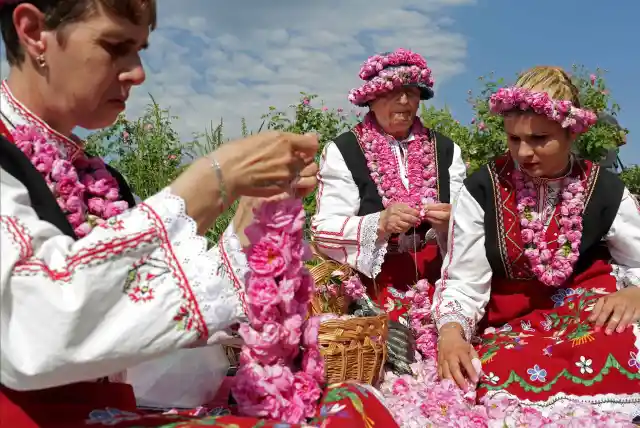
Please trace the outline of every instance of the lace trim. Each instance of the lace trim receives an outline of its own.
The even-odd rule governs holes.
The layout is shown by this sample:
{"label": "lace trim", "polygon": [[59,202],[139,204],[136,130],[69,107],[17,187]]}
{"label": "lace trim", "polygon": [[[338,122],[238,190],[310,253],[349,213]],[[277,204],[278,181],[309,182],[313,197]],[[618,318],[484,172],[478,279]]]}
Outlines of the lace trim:
{"label": "lace trim", "polygon": [[486,397],[490,399],[504,399],[515,400],[521,404],[526,406],[530,406],[540,411],[543,415],[547,416],[553,412],[565,408],[570,403],[583,403],[593,405],[601,412],[618,412],[630,415],[632,419],[640,414],[640,393],[628,394],[601,394],[590,396],[583,396],[569,395],[561,392],[552,396],[546,400],[540,401],[523,400],[505,390],[487,392]]}
{"label": "lace trim", "polygon": [[210,336],[215,332],[223,329],[240,319],[243,314],[239,299],[233,286],[221,280],[219,273],[222,263],[219,257],[207,251],[207,239],[197,234],[197,223],[186,213],[185,201],[180,197],[173,194],[170,189],[166,188],[159,193],[160,200],[153,202],[153,206],[163,206],[157,212],[166,227],[170,232],[172,249],[186,277],[209,331]]}
{"label": "lace trim", "polygon": [[388,241],[379,242],[378,235],[378,224],[381,213],[380,212],[368,215],[363,217],[362,224],[360,244],[360,257],[356,260],[357,266],[370,267],[371,278],[376,278],[380,272],[387,252]]}
{"label": "lace trim", "polygon": [[233,230],[233,223],[231,223],[224,232],[219,242],[219,249],[222,262],[222,272],[233,284],[238,298],[241,303],[243,310],[243,315],[247,313],[246,299],[244,291],[244,279],[249,270],[245,253],[240,240]]}

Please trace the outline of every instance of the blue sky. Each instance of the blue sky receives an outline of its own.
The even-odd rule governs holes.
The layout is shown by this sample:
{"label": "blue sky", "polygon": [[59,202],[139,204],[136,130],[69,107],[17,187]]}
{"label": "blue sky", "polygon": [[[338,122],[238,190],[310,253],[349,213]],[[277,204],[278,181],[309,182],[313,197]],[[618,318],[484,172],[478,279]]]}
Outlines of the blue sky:
{"label": "blue sky", "polygon": [[619,119],[630,131],[627,146],[621,150],[624,164],[640,163],[640,57],[638,53],[640,4],[630,1],[611,2],[609,8],[593,0],[568,0],[528,2],[505,0],[319,0],[312,2],[293,0],[237,0],[230,2],[219,0],[159,0],[159,29],[151,36],[151,48],[143,55],[148,74],[147,83],[135,91],[128,108],[128,115],[137,116],[149,101],[150,92],[162,106],[179,116],[176,126],[182,135],[200,132],[223,117],[228,138],[239,135],[241,118],[246,118],[250,127],[256,129],[261,122],[260,117],[271,104],[282,109],[297,101],[300,91],[315,93],[330,107],[349,107],[345,94],[359,82],[357,76],[361,62],[373,53],[405,47],[423,54],[434,71],[436,82],[436,106],[448,105],[461,122],[470,121],[471,113],[466,103],[468,89],[478,89],[477,76],[492,72],[510,79],[520,70],[539,64],[557,65],[570,68],[573,63],[608,69],[607,79],[614,98],[623,106]]}

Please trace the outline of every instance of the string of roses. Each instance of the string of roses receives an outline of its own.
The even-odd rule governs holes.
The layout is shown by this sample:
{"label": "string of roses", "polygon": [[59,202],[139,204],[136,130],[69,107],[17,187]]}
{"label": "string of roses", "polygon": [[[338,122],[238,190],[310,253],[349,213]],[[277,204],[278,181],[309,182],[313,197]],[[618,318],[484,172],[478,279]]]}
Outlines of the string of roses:
{"label": "string of roses", "polygon": [[385,208],[394,203],[403,203],[418,210],[424,218],[424,205],[433,203],[437,203],[437,177],[435,145],[428,129],[424,127],[417,117],[411,129],[412,140],[408,142],[407,169],[408,187],[404,186],[400,174],[398,161],[389,144],[389,137],[381,131],[373,115],[370,111],[366,116],[363,122],[357,126],[355,130],[359,135],[371,177],[376,186]]}
{"label": "string of roses", "polygon": [[[255,210],[253,223],[244,231],[250,243],[246,251],[249,267],[246,283],[247,314],[249,322],[241,325],[238,331],[244,342],[240,358],[240,365],[232,391],[241,414],[254,417],[271,419],[296,424],[315,416],[317,404],[321,396],[324,379],[324,362],[318,347],[319,317],[313,317],[304,323],[314,290],[314,281],[303,263],[311,257],[310,249],[302,237],[305,218],[302,201],[294,199],[267,202]],[[302,351],[301,364],[299,356]]]}
{"label": "string of roses", "polygon": [[29,159],[34,166],[42,175],[61,209],[65,214],[75,233],[80,238],[86,236],[95,226],[104,223],[107,219],[120,214],[129,208],[127,202],[120,199],[118,182],[107,170],[104,161],[98,157],[89,158],[84,153],[72,162],[65,158],[56,144],[49,142],[46,135],[42,134],[35,126],[18,125],[11,133],[14,143]]}

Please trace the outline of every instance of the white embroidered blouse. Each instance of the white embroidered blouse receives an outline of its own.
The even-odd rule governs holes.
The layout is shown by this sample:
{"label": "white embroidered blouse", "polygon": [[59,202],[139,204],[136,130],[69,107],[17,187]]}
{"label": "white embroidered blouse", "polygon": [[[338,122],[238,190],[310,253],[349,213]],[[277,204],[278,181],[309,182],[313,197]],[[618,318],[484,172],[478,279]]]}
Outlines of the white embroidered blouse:
{"label": "white embroidered blouse", "polygon": [[[0,169],[0,245],[2,249],[0,268],[1,317],[0,382],[7,387],[18,390],[40,389],[107,376],[174,349],[212,344],[227,336],[227,328],[244,319],[242,286],[239,280],[247,269],[241,246],[231,227],[226,231],[218,246],[208,251],[205,239],[197,235],[195,222],[186,215],[184,201],[166,189],[119,216],[96,228],[86,237],[75,241],[49,223],[41,221],[32,207],[26,188],[6,171]],[[12,97],[5,84],[0,93],[3,119],[8,128],[22,123],[40,127],[70,158],[79,148],[77,143],[55,132]]]}
{"label": "white embroidered blouse", "polygon": [[[320,251],[332,259],[350,266],[370,278],[375,278],[380,272],[387,250],[388,238],[378,238],[378,223],[381,212],[361,216],[357,216],[360,206],[360,198],[357,186],[338,147],[331,141],[326,145],[321,158],[318,177],[319,181],[316,205],[316,213],[312,220],[312,228],[315,245]],[[454,200],[466,176],[466,167],[462,158],[460,149],[455,143],[452,162],[448,169],[450,178],[450,201]],[[413,135],[402,142],[394,141],[391,144],[399,166],[401,179],[405,187],[409,186],[406,168],[401,160],[401,149],[407,150],[407,142],[412,141]],[[446,249],[446,236],[436,237],[442,249]]]}
{"label": "white embroidered blouse", "polygon": [[[433,313],[438,328],[449,322],[456,322],[464,327],[465,335],[468,339],[474,334],[473,328],[483,317],[490,298],[492,274],[492,270],[486,255],[485,246],[484,211],[482,207],[464,186],[460,192],[453,208],[448,237],[448,253],[443,265],[442,278],[436,285],[433,307]],[[625,189],[619,209],[611,227],[604,239],[615,262],[613,272],[619,289],[628,286],[640,286],[640,206],[635,198]],[[548,227],[556,203],[561,181],[545,181],[538,186],[539,208]]]}

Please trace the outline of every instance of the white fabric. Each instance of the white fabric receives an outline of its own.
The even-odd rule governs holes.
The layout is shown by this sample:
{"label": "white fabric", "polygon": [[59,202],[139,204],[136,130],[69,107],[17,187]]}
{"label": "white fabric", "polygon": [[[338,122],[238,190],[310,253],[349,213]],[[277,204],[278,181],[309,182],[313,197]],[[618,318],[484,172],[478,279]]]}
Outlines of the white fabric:
{"label": "white fabric", "polygon": [[[357,216],[360,206],[360,200],[358,188],[337,146],[331,142],[326,145],[320,161],[319,184],[317,195],[316,213],[312,220],[312,229],[314,241],[318,249],[327,256],[341,263],[345,263],[370,278],[375,278],[379,273],[387,251],[388,237],[378,237],[378,221],[381,213],[375,213],[363,216]],[[460,148],[454,144],[453,160],[449,169],[451,202],[461,188],[466,175],[466,167],[462,158]],[[413,139],[411,135],[407,140],[400,142],[393,142],[392,147],[400,168],[400,175],[404,185],[409,186],[405,167],[400,154],[400,146],[406,151],[407,142]],[[446,246],[446,237],[440,235],[438,242],[443,250]]]}
{"label": "white fabric", "polygon": [[[456,322],[463,326],[465,335],[468,339],[473,335],[476,325],[485,314],[485,308],[489,301],[491,288],[492,270],[486,256],[484,224],[484,210],[464,186],[454,204],[449,233],[447,257],[443,264],[442,279],[437,282],[433,306],[433,313],[438,328],[449,322]],[[623,270],[627,284],[639,285],[640,269],[640,209],[626,188],[620,206],[614,221],[605,239],[615,263],[619,264]],[[555,181],[540,185],[538,191],[540,195],[538,209],[547,213],[551,211],[545,207],[554,204],[560,182]],[[551,217],[547,216],[545,219],[548,226]]]}
{"label": "white fabric", "polygon": [[[51,224],[41,221],[33,210],[26,188],[7,172],[0,169],[0,246],[2,253],[0,261],[0,383],[17,390],[38,389],[108,376],[114,381],[126,381],[123,369],[180,348],[216,344],[232,340],[228,327],[244,320],[242,279],[247,268],[240,242],[230,225],[217,246],[207,252],[205,239],[197,235],[195,222],[185,214],[184,201],[166,189],[135,208],[115,218],[104,227],[98,227],[85,238],[74,241]],[[10,130],[19,125],[35,126],[69,159],[82,151],[82,142],[76,138],[68,138],[53,130],[13,97],[5,81],[0,88],[0,109],[3,121]]]}

